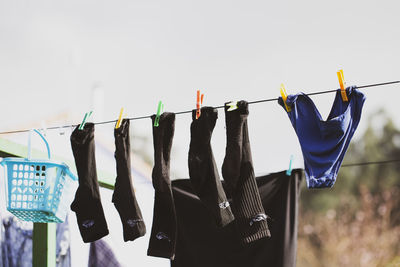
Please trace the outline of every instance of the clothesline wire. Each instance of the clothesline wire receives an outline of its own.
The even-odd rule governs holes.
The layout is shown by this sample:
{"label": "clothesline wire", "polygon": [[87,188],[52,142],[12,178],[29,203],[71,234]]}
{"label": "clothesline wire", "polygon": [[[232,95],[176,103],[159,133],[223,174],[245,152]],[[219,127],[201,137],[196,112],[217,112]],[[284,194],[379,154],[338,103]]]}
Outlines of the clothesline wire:
{"label": "clothesline wire", "polygon": [[392,160],[376,161],[362,162],[354,163],[350,163],[341,165],[341,167],[345,167],[362,166],[369,165],[386,164],[400,162],[400,159],[390,159]]}
{"label": "clothesline wire", "polygon": [[[393,84],[400,83],[400,81],[390,81],[392,82],[388,82],[372,84],[360,86],[357,86],[358,89],[375,87]],[[277,98],[272,98],[268,99],[264,99],[252,101],[248,102],[248,104],[254,104],[268,102],[276,101],[279,99]],[[78,126],[73,124],[71,125],[55,126],[46,128],[46,130],[52,130],[66,128],[74,127]],[[0,134],[10,134],[28,132],[31,130],[29,129],[25,129],[21,130],[17,130],[0,132]],[[305,94],[309,96],[336,92],[338,90],[336,89],[333,90],[321,91]],[[127,118],[125,119],[134,120],[139,120],[144,119],[151,118],[151,115],[146,115],[148,116],[144,116]],[[106,121],[96,122],[93,124],[98,125],[113,123],[115,123],[118,121],[116,120],[108,120],[110,121]],[[183,111],[173,112],[177,115],[190,113],[193,111],[191,110],[185,110],[187,111]],[[219,109],[224,108],[224,105],[220,106],[213,107]]]}
{"label": "clothesline wire", "polygon": [[[390,159],[392,160],[374,161],[363,162],[343,164],[341,167],[364,166],[367,165],[386,164],[400,162],[400,159]],[[360,86],[357,86],[358,89],[375,87],[393,84],[400,83],[400,81],[392,81],[390,82],[379,83]],[[253,101],[248,102],[248,104],[254,104],[268,102],[277,101],[279,98],[271,98],[269,99],[264,99]],[[337,91],[337,89],[332,90],[321,91],[305,94],[309,96],[329,93],[333,93]],[[21,133],[30,131],[30,129],[26,129],[22,130],[19,130],[0,132],[0,134],[6,134]],[[75,127],[78,125],[64,125],[63,126],[59,126],[49,127],[45,130],[50,130],[66,128]],[[108,121],[96,122],[93,124],[97,125],[113,123],[117,123],[117,120],[110,120]],[[147,116],[144,116],[128,118],[126,119],[133,120],[139,120],[149,118],[151,118],[151,115]],[[183,114],[191,113],[193,110],[183,111],[175,112],[176,115]],[[219,109],[224,108],[223,104],[222,106],[213,107]]]}

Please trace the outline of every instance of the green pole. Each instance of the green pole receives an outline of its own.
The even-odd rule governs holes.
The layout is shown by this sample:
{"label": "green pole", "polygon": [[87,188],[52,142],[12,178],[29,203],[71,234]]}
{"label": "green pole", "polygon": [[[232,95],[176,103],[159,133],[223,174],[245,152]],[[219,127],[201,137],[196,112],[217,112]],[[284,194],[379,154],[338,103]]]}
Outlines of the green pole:
{"label": "green pole", "polygon": [[[56,267],[56,223],[34,223],[33,236],[33,248],[32,255],[33,267]],[[26,157],[26,146],[21,145],[5,139],[0,138],[0,157]],[[115,181],[110,175],[99,173],[99,177],[108,176],[108,178],[99,179],[99,186],[105,188],[110,189],[114,189],[114,185]],[[40,154],[37,150],[34,154]],[[41,157],[45,157],[44,153]],[[71,167],[74,163],[70,163]]]}
{"label": "green pole", "polygon": [[33,249],[32,253],[33,261],[33,267],[56,267],[56,223],[34,223],[33,234]]}

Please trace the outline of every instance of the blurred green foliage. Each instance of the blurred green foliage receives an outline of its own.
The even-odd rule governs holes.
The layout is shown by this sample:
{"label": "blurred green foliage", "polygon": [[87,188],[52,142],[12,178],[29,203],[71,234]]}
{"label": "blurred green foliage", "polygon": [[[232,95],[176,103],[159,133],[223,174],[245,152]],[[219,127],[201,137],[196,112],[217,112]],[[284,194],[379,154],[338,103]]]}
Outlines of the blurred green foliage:
{"label": "blurred green foliage", "polygon": [[[330,209],[338,209],[344,205],[349,209],[356,210],[359,208],[360,186],[364,186],[373,194],[379,193],[391,188],[400,188],[400,179],[399,175],[400,167],[400,162],[394,162],[383,164],[374,164],[362,166],[357,166],[341,167],[334,187],[330,189],[307,189],[304,183],[301,198],[302,208],[306,211],[310,211],[323,213]],[[382,161],[389,159],[400,159],[400,130],[396,128],[391,118],[382,110],[380,110],[368,119],[368,126],[363,135],[359,140],[353,140],[346,154],[342,165],[354,163]]]}
{"label": "blurred green foliage", "polygon": [[[333,188],[313,190],[302,188],[300,203],[299,222],[298,255],[297,266],[400,266],[400,161],[383,164],[374,164],[361,166],[341,167],[337,180]],[[382,161],[390,159],[400,159],[400,131],[384,111],[380,110],[368,118],[368,126],[361,138],[352,141],[346,154],[343,164]]]}

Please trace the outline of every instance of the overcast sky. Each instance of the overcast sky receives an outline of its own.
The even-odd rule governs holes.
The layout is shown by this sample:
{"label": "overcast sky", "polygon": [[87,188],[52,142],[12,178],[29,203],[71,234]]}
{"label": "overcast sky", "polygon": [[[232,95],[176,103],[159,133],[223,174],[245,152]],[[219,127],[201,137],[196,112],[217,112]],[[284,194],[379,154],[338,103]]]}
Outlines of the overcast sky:
{"label": "overcast sky", "polygon": [[[42,121],[62,113],[69,114],[64,123],[79,123],[85,112],[94,108],[95,121],[116,119],[120,108],[124,107],[128,117],[150,115],[156,111],[158,101],[163,100],[167,111],[189,110],[195,107],[196,90],[201,89],[205,94],[204,105],[218,106],[229,100],[254,100],[278,97],[280,84],[284,83],[288,93],[307,92],[335,89],[339,87],[336,71],[342,68],[348,85],[363,85],[400,79],[400,30],[399,1],[319,1],[245,1],[123,0],[103,1],[99,0],[13,1],[0,0],[0,105],[2,110],[0,131],[13,130],[34,126],[39,127]],[[295,154],[295,168],[303,165],[297,138],[284,110],[274,101],[250,106],[249,128],[255,172],[264,173],[286,169],[291,154]],[[367,122],[366,118],[380,108],[386,108],[399,124],[398,113],[400,85],[363,89],[367,97],[361,122],[355,138],[360,137]],[[187,177],[187,155],[189,144],[191,115],[177,115],[171,167],[175,177]],[[219,117],[212,141],[217,164],[221,166],[226,146],[223,111],[219,109]],[[330,109],[334,95],[329,94],[312,97],[325,119]],[[131,127],[139,134],[151,137],[151,121],[132,121]],[[96,127],[96,132],[113,141],[113,133],[112,125]],[[152,154],[152,143],[146,149]]]}
{"label": "overcast sky", "polygon": [[[194,109],[196,88],[205,92],[204,105],[216,106],[230,100],[253,100],[278,97],[280,84],[284,83],[289,93],[318,91],[338,88],[336,71],[342,67],[348,85],[361,85],[400,79],[399,67],[400,61],[399,1],[180,1],[176,0],[96,1],[8,1],[0,0],[0,81],[2,116],[0,130],[10,130],[22,128],[66,111],[72,123],[76,123],[96,104],[95,121],[117,119],[120,107],[124,107],[128,117],[150,115],[156,111],[158,101],[163,100],[167,111]],[[301,165],[301,155],[296,136],[284,111],[276,102],[251,105],[249,123],[255,170],[260,173],[286,168],[291,153],[300,158],[296,164]],[[187,176],[187,154],[189,143],[190,115],[181,115],[177,117],[172,167],[179,176]],[[383,107],[397,115],[399,85],[364,90],[367,96],[363,118]],[[222,110],[212,139],[218,165],[222,164],[225,148],[224,116]],[[334,94],[312,97],[325,118],[328,114]],[[132,127],[140,134],[151,136],[151,122],[147,120],[132,122]],[[113,138],[112,127],[99,127],[95,130]],[[362,120],[356,139],[361,133],[367,120]],[[93,90],[98,92],[93,98]]]}

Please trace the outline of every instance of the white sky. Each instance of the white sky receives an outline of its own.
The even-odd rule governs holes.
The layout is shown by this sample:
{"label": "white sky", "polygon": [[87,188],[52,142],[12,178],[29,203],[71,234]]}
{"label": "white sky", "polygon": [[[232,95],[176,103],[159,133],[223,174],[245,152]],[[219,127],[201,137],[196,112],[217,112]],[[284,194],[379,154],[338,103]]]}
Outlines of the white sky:
{"label": "white sky", "polygon": [[[284,83],[289,93],[334,89],[338,87],[336,71],[342,67],[348,84],[361,85],[400,79],[399,67],[400,61],[399,1],[176,1],[120,1],[10,1],[0,0],[0,75],[1,105],[4,112],[0,130],[18,129],[47,118],[61,112],[68,112],[76,124],[86,111],[92,108],[92,88],[99,88],[104,97],[104,108],[96,112],[96,120],[117,119],[120,107],[125,107],[128,117],[152,114],[156,111],[158,100],[163,100],[168,111],[194,109],[196,88],[206,92],[204,105],[220,105],[229,100],[253,100],[278,97],[280,83]],[[260,173],[286,168],[290,154],[295,154],[300,167],[302,160],[296,137],[288,119],[282,108],[275,103],[251,105],[249,123],[255,170]],[[172,168],[178,176],[187,176],[187,154],[189,142],[190,115],[179,115],[177,119]],[[396,114],[399,85],[364,90],[367,95],[364,116],[383,106]],[[221,166],[225,150],[224,116],[220,109],[220,117],[212,141],[217,162]],[[326,117],[333,99],[333,94],[314,97],[316,104]],[[149,120],[132,122],[136,132],[151,136],[151,124]],[[362,120],[360,128],[365,126]],[[356,138],[362,131],[356,132]]]}
{"label": "white sky", "polygon": [[[205,105],[220,105],[229,100],[254,100],[278,97],[280,83],[284,83],[289,93],[328,90],[338,88],[336,71],[342,67],[348,85],[363,85],[400,79],[400,32],[399,1],[309,1],[226,1],[141,0],[131,1],[115,0],[111,1],[91,0],[12,1],[0,0],[0,104],[3,111],[1,118],[0,131],[24,128],[33,123],[39,126],[41,121],[60,113],[67,112],[72,123],[79,123],[85,112],[93,107],[93,87],[102,92],[96,96],[101,100],[103,94],[103,109],[97,106],[95,121],[116,119],[120,108],[124,106],[128,117],[150,115],[156,111],[158,101],[163,99],[167,112],[194,109],[196,88],[205,92]],[[303,166],[297,138],[286,114],[277,103],[265,103],[250,106],[249,127],[255,171],[260,174],[287,168],[290,155],[295,154],[295,166]],[[361,122],[355,138],[360,137],[367,122],[366,117],[380,108],[386,108],[396,119],[400,90],[400,85],[363,89],[367,97]],[[178,115],[173,148],[172,168],[177,177],[187,177],[187,155],[189,144],[191,115]],[[225,151],[224,111],[220,110],[219,117],[212,141],[217,164],[221,166]],[[325,118],[329,112],[334,94],[312,97]],[[151,136],[151,120],[132,121],[131,127],[141,134]],[[113,139],[112,127],[99,126],[95,130]],[[152,154],[152,143],[147,148]]]}

